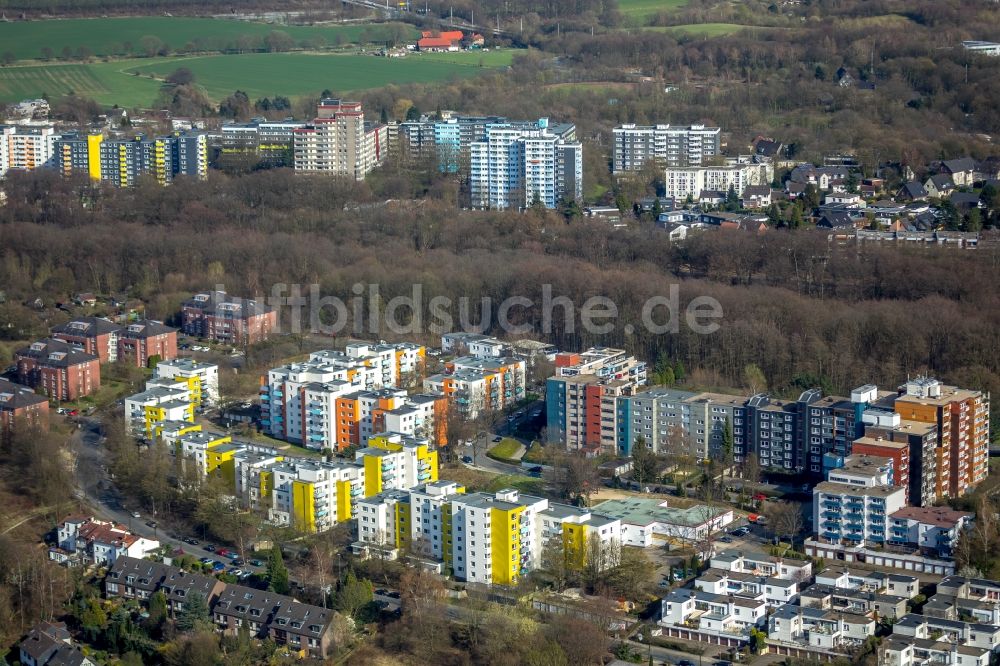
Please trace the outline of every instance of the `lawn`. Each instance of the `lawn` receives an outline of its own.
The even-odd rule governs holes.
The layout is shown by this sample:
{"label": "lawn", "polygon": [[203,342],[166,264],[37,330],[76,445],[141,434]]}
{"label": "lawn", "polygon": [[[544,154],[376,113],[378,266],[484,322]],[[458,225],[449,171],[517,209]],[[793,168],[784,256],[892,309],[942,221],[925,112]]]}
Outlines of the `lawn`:
{"label": "lawn", "polygon": [[546,496],[545,483],[543,479],[514,474],[504,474],[496,477],[489,482],[483,492],[494,493],[503,489],[512,488],[524,493],[537,496]]}
{"label": "lawn", "polygon": [[660,12],[668,12],[674,10],[680,9],[688,4],[688,0],[619,0],[619,11],[627,17],[644,18],[655,15]]}
{"label": "lawn", "polygon": [[143,37],[154,36],[173,49],[206,51],[239,49],[238,41],[258,44],[270,32],[277,30],[287,33],[297,45],[312,48],[352,43],[384,42],[389,33],[408,34],[415,40],[419,35],[411,25],[401,29],[399,24],[364,24],[329,26],[285,26],[225,19],[166,17],[136,17],[132,18],[66,19],[0,23],[0,52],[11,52],[18,60],[42,58],[42,49],[47,47],[58,57],[67,46],[74,54],[81,47],[86,47],[94,56],[143,54]]}
{"label": "lawn", "polygon": [[181,66],[191,69],[199,83],[213,99],[220,100],[238,89],[244,91],[253,99],[278,95],[292,97],[310,94],[314,95],[325,89],[341,93],[378,87],[391,83],[400,84],[444,81],[454,77],[465,78],[474,76],[489,68],[509,64],[514,52],[507,50],[501,52],[441,54],[439,58],[419,55],[391,59],[372,56],[288,53],[134,59],[88,64],[59,64],[0,68],[0,103],[48,95],[53,98],[72,92],[92,98],[103,104],[117,104],[124,107],[148,107],[155,100],[162,83],[149,77],[163,78]]}
{"label": "lawn", "polygon": [[515,456],[521,448],[521,444],[517,440],[510,438],[505,438],[489,450],[487,455],[494,459],[503,461],[514,460]]}

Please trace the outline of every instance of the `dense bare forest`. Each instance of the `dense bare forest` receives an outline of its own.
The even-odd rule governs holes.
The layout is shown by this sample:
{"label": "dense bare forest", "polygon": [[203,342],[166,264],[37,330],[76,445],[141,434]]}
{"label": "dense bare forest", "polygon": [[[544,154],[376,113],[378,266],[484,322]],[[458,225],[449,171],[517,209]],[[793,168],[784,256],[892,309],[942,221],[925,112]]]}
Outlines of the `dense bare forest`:
{"label": "dense bare forest", "polygon": [[[279,171],[160,188],[152,184],[131,190],[94,189],[47,174],[13,176],[7,184],[8,205],[0,210],[0,279],[8,299],[0,309],[0,335],[14,335],[30,314],[22,303],[38,296],[53,302],[82,289],[106,294],[128,291],[150,302],[150,315],[169,319],[190,292],[223,283],[234,293],[269,294],[273,283],[320,284],[321,292],[348,300],[355,282],[378,284],[382,305],[395,295],[410,295],[414,282],[422,285],[424,296],[473,297],[472,322],[480,322],[479,297],[492,297],[492,323],[501,300],[514,295],[530,298],[534,305],[513,312],[540,336],[567,350],[594,344],[621,345],[652,361],[663,353],[695,370],[692,381],[705,386],[740,386],[747,365],[760,366],[771,389],[784,394],[812,384],[842,391],[865,381],[891,385],[908,375],[926,370],[963,385],[1000,390],[1000,298],[991,284],[1000,267],[1000,248],[993,244],[975,251],[917,250],[832,245],[822,231],[772,231],[763,235],[709,232],[674,246],[651,223],[620,230],[535,210],[524,214],[458,212],[451,204],[429,200],[403,205],[380,205],[363,187]],[[640,326],[642,305],[651,297],[668,295],[671,284],[680,284],[680,307],[701,294],[716,298],[725,310],[721,329],[713,335],[695,335],[682,325],[676,335],[653,335]],[[581,306],[592,295],[609,296],[620,312],[611,333],[598,336],[567,328],[557,313],[549,335],[540,330],[543,286]],[[630,336],[624,330],[628,322],[637,326]]]}

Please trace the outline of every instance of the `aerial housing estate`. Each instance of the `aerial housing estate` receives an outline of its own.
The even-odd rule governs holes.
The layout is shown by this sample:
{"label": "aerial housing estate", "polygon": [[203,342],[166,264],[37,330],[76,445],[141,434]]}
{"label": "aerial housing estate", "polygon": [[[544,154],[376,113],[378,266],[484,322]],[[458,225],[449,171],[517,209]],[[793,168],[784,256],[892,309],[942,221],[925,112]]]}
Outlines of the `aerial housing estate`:
{"label": "aerial housing estate", "polygon": [[719,155],[721,151],[721,128],[702,125],[678,126],[667,124],[640,126],[633,124],[624,124],[614,128],[613,133],[614,144],[612,166],[613,173],[619,174],[631,171],[638,171],[652,161],[660,168],[698,166],[707,158]]}
{"label": "aerial housing estate", "polygon": [[657,387],[645,390],[616,376],[610,381],[558,358],[555,376],[548,380],[547,407],[547,433],[573,450],[599,443],[606,451],[627,456],[639,435],[656,451],[664,451],[679,440],[685,442],[689,454],[702,459],[718,456],[727,422],[732,431],[734,463],[739,464],[754,455],[763,467],[801,473],[819,479],[853,452],[894,459],[898,484],[906,489],[906,502],[921,507],[968,492],[985,478],[988,457],[989,417],[989,393],[945,385],[926,376],[910,380],[891,392],[869,384],[852,390],[849,397],[825,396],[817,389],[806,390],[795,400],[780,400],[763,393],[751,396],[689,391]]}
{"label": "aerial housing estate", "polygon": [[550,123],[546,117],[535,121],[512,121],[502,117],[463,116],[446,113],[439,119],[424,118],[400,123],[391,129],[394,140],[404,158],[436,159],[442,172],[457,172],[462,165],[469,165],[471,207],[488,209],[525,208],[539,202],[548,208],[555,208],[560,201],[581,201],[583,197],[582,146],[576,139],[576,126],[568,123]]}
{"label": "aerial housing estate", "polygon": [[206,180],[208,166],[206,136],[200,133],[178,132],[163,136],[150,137],[139,134],[109,135],[103,132],[87,134],[75,131],[59,134],[52,125],[0,125],[0,178],[10,169],[29,171],[39,168],[53,168],[65,175],[84,174],[95,180],[122,186],[133,186],[139,178],[149,177],[164,185],[170,183],[179,175]]}

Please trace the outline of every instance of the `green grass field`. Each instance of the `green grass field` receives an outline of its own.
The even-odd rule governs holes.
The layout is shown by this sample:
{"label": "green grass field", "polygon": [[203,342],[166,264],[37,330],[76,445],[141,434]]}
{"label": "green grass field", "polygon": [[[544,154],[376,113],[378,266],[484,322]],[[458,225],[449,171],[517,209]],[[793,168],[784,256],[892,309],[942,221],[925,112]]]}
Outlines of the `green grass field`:
{"label": "green grass field", "polygon": [[489,450],[488,455],[493,458],[497,459],[506,460],[513,459],[515,455],[519,450],[522,445],[517,440],[510,438],[504,438],[501,442],[497,444]]}
{"label": "green grass field", "polygon": [[0,68],[0,102],[8,102],[45,95],[56,97],[72,92],[92,98],[101,103],[126,107],[149,106],[157,96],[161,83],[150,75],[161,79],[183,65],[194,72],[197,81],[213,99],[220,100],[238,89],[245,91],[252,99],[277,95],[292,97],[318,93],[325,89],[341,93],[378,87],[392,83],[400,84],[444,81],[454,77],[465,78],[474,76],[489,68],[510,64],[514,50],[483,53],[465,53],[418,55],[392,59],[358,55],[304,54],[258,54],[136,59],[90,64],[64,64]]}
{"label": "green grass field", "polygon": [[625,17],[644,18],[655,15],[660,12],[667,12],[682,8],[688,4],[688,0],[619,0],[619,10]]}
{"label": "green grass field", "polygon": [[[284,26],[233,20],[201,18],[138,17],[140,18],[68,19],[0,23],[0,52],[11,52],[19,60],[41,58],[43,48],[48,47],[57,57],[66,46],[74,53],[81,47],[86,47],[95,55],[142,55],[142,38],[153,35],[174,49],[209,51],[236,48],[238,39],[248,36],[259,40],[275,29],[288,34],[298,46],[307,45],[312,48],[351,43],[383,41],[390,30],[396,29],[390,24],[381,24],[338,26]],[[408,34],[415,39],[419,36],[417,29],[405,25],[402,34]]]}

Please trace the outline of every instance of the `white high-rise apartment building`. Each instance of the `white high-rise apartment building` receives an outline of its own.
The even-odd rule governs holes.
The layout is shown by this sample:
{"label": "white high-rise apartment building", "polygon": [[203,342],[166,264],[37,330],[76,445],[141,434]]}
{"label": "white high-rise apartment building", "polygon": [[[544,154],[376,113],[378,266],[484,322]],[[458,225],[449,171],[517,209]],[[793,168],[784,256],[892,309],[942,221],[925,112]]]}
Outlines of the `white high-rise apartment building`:
{"label": "white high-rise apartment building", "polygon": [[500,124],[487,126],[484,138],[470,144],[470,186],[472,207],[493,209],[524,208],[539,200],[546,208],[555,208],[559,201],[582,200],[582,145],[574,140],[549,131],[547,119],[540,119],[536,129],[528,129],[520,125]]}
{"label": "white high-rise apartment building", "polygon": [[704,159],[720,153],[720,128],[701,125],[679,126],[660,124],[653,126],[638,126],[634,124],[624,124],[613,129],[614,141],[613,170],[616,174],[629,171],[639,171],[648,161],[653,160],[661,167],[688,166],[697,166],[702,164]]}
{"label": "white high-rise apartment building", "polygon": [[60,137],[51,126],[22,126],[0,125],[0,177],[4,176],[8,170],[15,169],[28,171],[45,166],[52,166],[55,153],[55,143]]}

